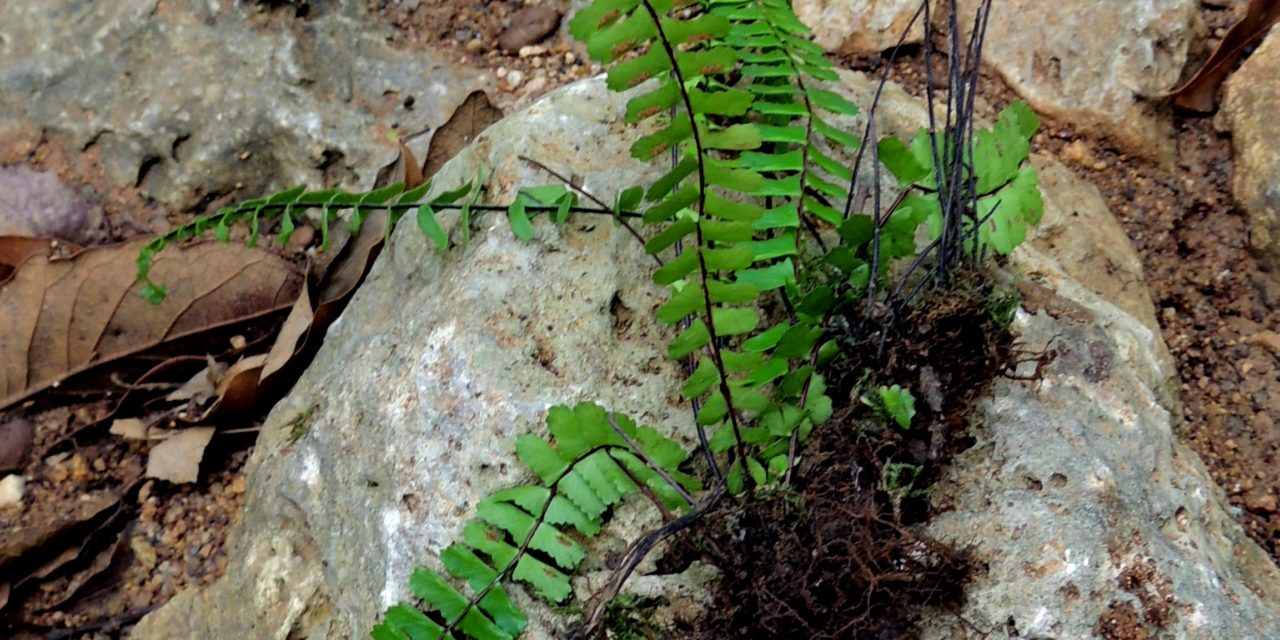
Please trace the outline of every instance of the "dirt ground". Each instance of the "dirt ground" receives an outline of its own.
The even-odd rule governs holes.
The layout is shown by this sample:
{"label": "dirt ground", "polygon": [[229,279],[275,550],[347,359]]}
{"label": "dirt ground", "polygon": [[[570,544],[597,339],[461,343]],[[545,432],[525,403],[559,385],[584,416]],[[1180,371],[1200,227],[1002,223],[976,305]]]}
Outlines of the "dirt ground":
{"label": "dirt ground", "polygon": [[[1120,153],[1104,140],[1090,140],[1066,125],[1048,121],[1033,143],[1097,184],[1141,254],[1165,338],[1178,363],[1187,422],[1186,437],[1229,496],[1247,533],[1275,557],[1280,559],[1280,468],[1276,459],[1280,443],[1280,337],[1271,331],[1280,324],[1280,278],[1262,271],[1249,252],[1247,223],[1229,193],[1232,167],[1229,135],[1215,129],[1211,119],[1176,116],[1178,165],[1164,168]],[[244,492],[243,468],[253,435],[232,439],[209,456],[199,483],[179,486],[140,480],[144,449],[101,434],[65,445],[66,436],[108,410],[103,405],[67,403],[35,415],[36,452],[50,452],[26,471],[32,506],[16,521],[1,513],[0,536],[33,535],[65,525],[68,517],[78,518],[77,533],[92,540],[85,567],[46,583],[24,600],[18,620],[0,623],[0,636],[102,639],[126,636],[132,622],[182,589],[208,583],[224,571],[226,534],[238,519]],[[370,7],[401,32],[403,47],[443,49],[474,65],[492,70],[498,82],[491,97],[501,108],[521,104],[554,87],[599,71],[557,34],[512,52],[496,46],[523,3],[513,0],[423,0],[417,4],[370,0]],[[111,188],[98,160],[61,147],[37,131],[20,131],[0,142],[0,164],[24,164],[57,172],[68,185],[90,189],[105,210],[111,239],[122,240],[161,231],[192,212],[167,212],[146,202],[136,190]],[[1230,19],[1228,11],[1204,8],[1210,32],[1219,34]],[[996,78],[988,78],[985,94],[993,104],[1004,104],[1011,96]],[[908,87],[919,60],[907,60],[899,68]],[[873,69],[875,60],[852,62]]]}

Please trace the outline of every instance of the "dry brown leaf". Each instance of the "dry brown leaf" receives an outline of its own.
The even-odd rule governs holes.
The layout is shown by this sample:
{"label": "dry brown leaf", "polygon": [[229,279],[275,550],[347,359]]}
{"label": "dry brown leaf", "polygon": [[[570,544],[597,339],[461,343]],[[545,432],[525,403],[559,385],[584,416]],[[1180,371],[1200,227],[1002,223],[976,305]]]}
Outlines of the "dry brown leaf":
{"label": "dry brown leaf", "polygon": [[1251,0],[1245,16],[1227,31],[1218,47],[1212,53],[1203,66],[1185,83],[1169,93],[1175,105],[1181,108],[1202,113],[1212,112],[1216,107],[1218,89],[1235,67],[1246,47],[1266,35],[1274,24],[1280,20],[1280,0]]}
{"label": "dry brown leaf", "polygon": [[89,565],[72,576],[60,597],[42,607],[41,610],[48,611],[60,607],[78,596],[93,579],[106,571],[116,556],[124,536],[124,529],[116,533],[116,537],[104,548],[97,551]]}
{"label": "dry brown leaf", "polygon": [[112,435],[117,435],[126,440],[146,440],[148,436],[148,427],[142,420],[135,418],[128,418],[124,419],[117,419],[113,421],[109,431]]}
{"label": "dry brown leaf", "polygon": [[201,406],[216,394],[216,385],[226,373],[228,365],[217,362],[212,356],[207,356],[207,366],[198,372],[180,387],[168,395],[165,399],[174,402],[186,401],[190,400]]}
{"label": "dry brown leaf", "polygon": [[198,478],[200,465],[205,450],[215,431],[214,427],[191,427],[182,429],[167,439],[153,446],[148,459],[145,477],[164,480],[175,483],[194,483]]}
{"label": "dry brown leaf", "polygon": [[[261,372],[261,378],[266,379],[289,363],[304,343],[312,325],[314,314],[311,301],[310,286],[306,286],[294,304],[267,356]],[[341,269],[341,263],[337,264]]]}
{"label": "dry brown leaf", "polygon": [[363,280],[382,249],[388,218],[385,212],[375,212],[368,217],[355,237],[351,238],[331,264],[315,295],[319,303],[313,308],[300,299],[288,318],[272,349],[262,373],[262,384],[274,387],[285,366],[309,349],[317,346],[318,337],[323,336],[328,327],[340,314],[351,295]]}
{"label": "dry brown leaf", "polygon": [[405,138],[401,138],[397,142],[399,149],[396,159],[379,170],[375,179],[374,188],[380,188],[396,183],[404,184],[406,189],[412,189],[420,185],[424,180],[422,173],[421,164],[413,153],[404,142]]}
{"label": "dry brown leaf", "polygon": [[[15,268],[33,256],[44,254],[48,255],[56,250],[51,244],[52,240],[47,238],[36,238],[21,236],[0,236],[0,268],[6,267]],[[75,250],[71,245],[67,245],[68,249]]]}
{"label": "dry brown leaf", "polygon": [[168,285],[168,299],[154,306],[139,295],[140,286],[135,280],[135,260],[141,241],[84,250],[69,260],[28,259],[0,289],[0,410],[91,368],[181,338],[261,316],[291,306],[302,288],[303,278],[299,269],[276,254],[235,244],[204,242],[159,253],[152,271],[154,280]]}
{"label": "dry brown leaf", "polygon": [[256,406],[259,398],[261,372],[268,358],[268,354],[260,354],[246,357],[230,367],[217,386],[216,393],[217,401],[206,411],[205,416],[234,414],[246,411]]}
{"label": "dry brown leaf", "polygon": [[19,236],[0,236],[0,284],[4,283],[11,277],[16,268],[28,259],[40,255],[44,255],[48,257],[66,257],[81,250],[78,246],[62,241],[49,238],[35,238]]}
{"label": "dry brown leaf", "polygon": [[40,523],[39,526],[6,531],[4,535],[0,535],[0,568],[18,560],[33,562],[35,558],[44,556],[41,548],[52,544],[56,541],[67,536],[77,528],[119,506],[120,493],[92,494],[88,499],[74,501],[69,510],[56,519]]}
{"label": "dry brown leaf", "polygon": [[441,166],[474,140],[484,130],[503,116],[502,112],[491,104],[486,94],[482,91],[473,91],[455,111],[448,121],[435,131],[432,137],[421,174],[428,178],[435,174]]}
{"label": "dry brown leaf", "polygon": [[406,190],[411,190],[422,184],[425,180],[422,170],[422,166],[416,158],[412,151],[401,141],[399,142],[400,152],[404,167],[404,172],[403,181]]}

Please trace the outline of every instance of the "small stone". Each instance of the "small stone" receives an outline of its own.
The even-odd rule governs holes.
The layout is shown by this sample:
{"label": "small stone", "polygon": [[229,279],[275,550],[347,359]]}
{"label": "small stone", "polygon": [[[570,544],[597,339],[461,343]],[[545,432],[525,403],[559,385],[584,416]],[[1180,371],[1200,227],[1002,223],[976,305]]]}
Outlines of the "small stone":
{"label": "small stone", "polygon": [[147,570],[153,569],[157,563],[157,552],[154,546],[142,536],[135,536],[130,539],[130,547],[139,563]]}
{"label": "small stone", "polygon": [[505,80],[509,88],[512,90],[519,88],[524,82],[524,72],[520,70],[511,70],[506,75]]}
{"label": "small stone", "polygon": [[1277,511],[1278,507],[1277,497],[1273,494],[1265,494],[1257,492],[1249,492],[1244,499],[1245,505],[1248,510],[1257,513],[1273,513]]}
{"label": "small stone", "polygon": [[10,474],[0,481],[0,508],[5,508],[13,506],[20,505],[25,494],[25,479],[22,475]]}
{"label": "small stone", "polygon": [[103,220],[101,212],[91,205],[75,190],[64,184],[55,173],[35,171],[25,166],[0,167],[0,236],[9,235],[32,237],[54,236],[80,244],[91,244],[102,236]]}
{"label": "small stone", "polygon": [[65,481],[70,474],[66,461],[69,456],[65,453],[56,454],[46,459],[45,463],[48,468],[46,473],[49,480],[58,483]]}
{"label": "small stone", "polygon": [[1076,139],[1064,147],[1059,155],[1062,160],[1069,163],[1080,165],[1086,165],[1093,162],[1093,158],[1088,146],[1083,140]]}
{"label": "small stone", "polygon": [[1265,330],[1252,335],[1249,341],[1254,345],[1263,347],[1270,351],[1273,355],[1280,357],[1280,334],[1270,330]]}
{"label": "small stone", "polygon": [[526,94],[533,96],[539,95],[546,91],[550,85],[550,81],[546,76],[538,75],[530,81],[528,83],[525,87]]}
{"label": "small stone", "polygon": [[21,469],[26,463],[32,449],[34,438],[34,426],[32,422],[23,418],[19,418],[0,424],[0,472],[7,472]]}
{"label": "small stone", "polygon": [[71,462],[70,478],[74,482],[84,482],[92,479],[92,474],[90,470],[89,464],[85,457],[78,453],[72,457]]}
{"label": "small stone", "polygon": [[542,40],[554,31],[560,23],[561,12],[553,7],[542,5],[536,5],[524,8],[512,15],[509,26],[498,39],[498,44],[505,52],[516,53],[522,48],[536,43]]}

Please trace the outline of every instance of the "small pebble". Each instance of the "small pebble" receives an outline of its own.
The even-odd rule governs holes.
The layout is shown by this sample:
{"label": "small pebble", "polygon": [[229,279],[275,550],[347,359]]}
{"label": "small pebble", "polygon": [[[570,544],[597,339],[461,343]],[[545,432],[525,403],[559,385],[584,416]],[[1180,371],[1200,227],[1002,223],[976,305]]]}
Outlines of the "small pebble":
{"label": "small pebble", "polygon": [[498,37],[498,45],[505,51],[513,53],[519,52],[521,48],[537,43],[555,31],[560,22],[561,14],[556,8],[544,5],[536,5],[526,7],[512,15],[509,22],[510,26]]}
{"label": "small pebble", "polygon": [[521,58],[527,58],[537,56],[541,56],[546,54],[547,49],[542,46],[532,45],[520,48],[518,55]]}
{"label": "small pebble", "polygon": [[34,438],[34,426],[32,422],[23,418],[19,418],[0,424],[0,472],[14,471],[24,467],[32,449]]}
{"label": "small pebble", "polygon": [[4,508],[13,506],[20,505],[25,494],[25,479],[22,475],[10,474],[0,481],[0,508]]}

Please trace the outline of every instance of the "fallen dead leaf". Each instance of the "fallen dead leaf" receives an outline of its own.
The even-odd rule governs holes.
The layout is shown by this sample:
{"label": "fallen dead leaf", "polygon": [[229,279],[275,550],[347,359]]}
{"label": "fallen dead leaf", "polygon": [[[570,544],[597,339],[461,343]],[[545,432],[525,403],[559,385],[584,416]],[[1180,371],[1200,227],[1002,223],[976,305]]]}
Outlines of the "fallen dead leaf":
{"label": "fallen dead leaf", "polygon": [[312,307],[310,286],[306,286],[299,296],[281,328],[263,365],[260,378],[267,378],[287,365],[304,343],[314,321],[314,311]]}
{"label": "fallen dead leaf", "polygon": [[215,431],[214,427],[191,427],[182,429],[167,439],[152,447],[146,468],[145,477],[164,480],[175,483],[193,483],[198,479],[200,465],[205,450]]}
{"label": "fallen dead leaf", "polygon": [[269,354],[259,354],[244,358],[231,366],[219,382],[215,392],[217,400],[206,412],[205,416],[234,414],[246,411],[256,406],[259,396],[261,373]]}
{"label": "fallen dead leaf", "polygon": [[405,142],[406,138],[400,138],[397,142],[399,149],[396,159],[379,170],[375,179],[374,188],[380,188],[397,183],[404,184],[406,190],[412,189],[420,185],[424,180],[422,173],[422,165]]}
{"label": "fallen dead leaf", "polygon": [[115,419],[108,431],[112,434],[119,436],[126,440],[146,440],[148,436],[148,427],[142,420],[135,418]]}
{"label": "fallen dead leaf", "polygon": [[455,111],[448,121],[436,130],[432,136],[421,174],[428,178],[434,175],[442,166],[489,126],[502,118],[502,112],[491,104],[486,94],[482,91],[473,91]]}
{"label": "fallen dead leaf", "polygon": [[422,166],[416,158],[412,151],[401,140],[399,144],[401,156],[404,167],[403,183],[406,190],[411,190],[422,184],[425,180],[422,170]]}
{"label": "fallen dead leaf", "polygon": [[279,391],[278,382],[287,365],[299,362],[299,356],[316,347],[330,324],[338,317],[380,253],[385,239],[388,217],[385,212],[376,212],[366,219],[359,233],[349,240],[332,262],[315,295],[317,302],[314,309],[300,299],[287,319],[270,353],[262,373],[262,384]]}
{"label": "fallen dead leaf", "polygon": [[124,534],[124,530],[117,532],[114,540],[104,548],[98,550],[94,555],[89,565],[72,576],[66,586],[62,596],[40,608],[46,611],[60,607],[80,595],[86,585],[94,578],[102,574],[110,566],[120,547]]}
{"label": "fallen dead leaf", "polygon": [[[0,565],[6,576],[23,575],[19,569],[10,569],[13,564],[34,568],[26,572],[28,577],[15,581],[19,585],[27,580],[42,578],[78,556],[80,545],[87,527],[97,528],[92,524],[109,518],[108,512],[119,509],[121,497],[131,489],[126,487],[116,491],[85,495],[86,499],[74,501],[65,513],[61,513],[59,518],[43,522],[37,527],[10,529],[0,539]],[[75,543],[66,548],[57,546],[70,539]],[[82,535],[72,535],[79,531]]]}
{"label": "fallen dead leaf", "polygon": [[291,306],[302,288],[303,276],[299,268],[269,251],[207,241],[160,253],[153,268],[153,278],[170,286],[167,299],[154,306],[139,295],[141,285],[135,281],[134,263],[141,241],[84,250],[68,260],[28,259],[0,289],[0,410],[91,368],[205,331],[262,316]]}
{"label": "fallen dead leaf", "polygon": [[79,247],[70,243],[49,238],[35,238],[20,236],[0,236],[0,284],[6,282],[12,275],[16,268],[28,259],[41,255],[51,258],[58,257],[66,257],[75,252],[80,251]]}
{"label": "fallen dead leaf", "polygon": [[1274,24],[1280,20],[1280,0],[1251,0],[1245,16],[1227,31],[1218,47],[1210,56],[1202,67],[1185,83],[1169,93],[1175,105],[1181,108],[1202,113],[1212,112],[1216,108],[1218,88],[1232,71],[1243,54],[1246,47],[1266,35]]}
{"label": "fallen dead leaf", "polygon": [[215,395],[217,382],[226,374],[228,366],[215,360],[211,357],[207,357],[208,365],[196,374],[180,387],[168,395],[165,399],[174,402],[189,400],[200,406]]}

